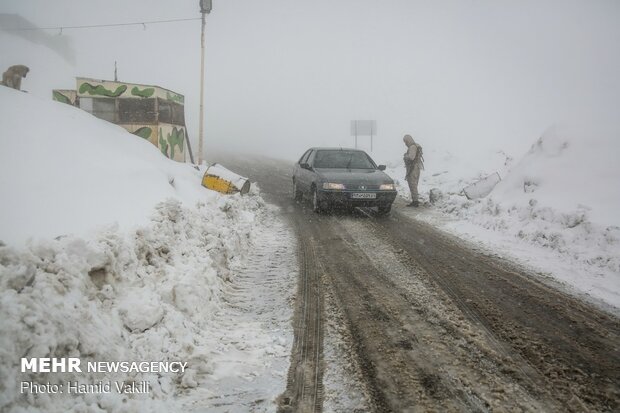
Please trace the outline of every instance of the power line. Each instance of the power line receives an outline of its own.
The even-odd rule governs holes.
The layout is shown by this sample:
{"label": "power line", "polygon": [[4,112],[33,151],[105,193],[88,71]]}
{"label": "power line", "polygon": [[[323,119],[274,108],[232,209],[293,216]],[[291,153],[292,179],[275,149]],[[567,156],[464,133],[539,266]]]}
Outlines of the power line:
{"label": "power line", "polygon": [[91,25],[69,26],[43,27],[17,28],[7,28],[2,30],[13,31],[24,31],[47,30],[60,30],[61,32],[65,29],[77,29],[100,28],[110,27],[131,26],[140,26],[146,27],[147,24],[157,24],[178,22],[191,21],[201,20],[201,18],[185,18],[183,19],[157,20],[140,22],[124,23],[105,24]]}

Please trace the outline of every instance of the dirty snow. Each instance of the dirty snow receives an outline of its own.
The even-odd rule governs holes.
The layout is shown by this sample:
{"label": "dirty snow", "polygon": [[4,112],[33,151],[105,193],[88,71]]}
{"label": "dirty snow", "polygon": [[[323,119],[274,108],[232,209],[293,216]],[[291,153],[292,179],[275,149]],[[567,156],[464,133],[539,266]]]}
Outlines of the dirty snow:
{"label": "dirty snow", "polygon": [[[535,140],[527,153],[518,157],[499,151],[491,151],[467,154],[453,154],[447,151],[433,150],[431,143],[425,153],[425,166],[420,183],[420,192],[426,208],[406,212],[461,236],[481,242],[501,256],[514,258],[576,289],[577,292],[620,308],[620,214],[620,191],[617,184],[620,179],[620,164],[614,159],[620,147],[617,131],[562,125],[551,127]],[[461,192],[464,187],[497,171],[503,179],[487,197],[469,201]],[[401,196],[409,197],[401,162],[394,161],[388,173],[396,179]],[[431,193],[434,202],[430,206]]]}
{"label": "dirty snow", "polygon": [[[295,279],[294,241],[278,217],[278,210],[265,204],[255,186],[248,195],[225,196],[200,187],[201,174],[190,166],[165,159],[152,144],[77,109],[0,87],[0,108],[6,116],[0,139],[7,150],[0,155],[1,191],[0,222],[0,410],[19,412],[61,412],[202,411],[204,396],[227,397],[226,405],[233,409],[273,410],[275,398],[284,387],[291,339],[290,283]],[[79,357],[84,365],[89,361],[177,361],[189,363],[184,373],[20,373],[20,357]],[[151,391],[145,394],[102,393],[94,394],[20,394],[20,381],[57,384],[73,381],[89,384],[108,381],[149,382]],[[235,394],[224,394],[225,383],[234,383]],[[264,261],[276,267],[261,268],[255,262]]]}
{"label": "dirty snow", "polygon": [[325,368],[323,379],[324,390],[323,411],[335,413],[343,412],[364,412],[371,411],[370,392],[366,387],[364,376],[360,363],[355,354],[355,350],[352,345],[354,339],[346,327],[347,323],[343,311],[339,306],[333,292],[329,288],[325,292],[325,310],[326,314],[324,332],[324,353],[323,353]]}

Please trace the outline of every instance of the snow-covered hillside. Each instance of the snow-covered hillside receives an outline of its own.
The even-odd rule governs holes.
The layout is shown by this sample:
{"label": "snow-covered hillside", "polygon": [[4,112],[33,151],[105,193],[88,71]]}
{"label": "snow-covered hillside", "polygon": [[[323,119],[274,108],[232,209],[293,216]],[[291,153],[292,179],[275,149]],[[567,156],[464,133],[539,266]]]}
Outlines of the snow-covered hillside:
{"label": "snow-covered hillside", "polygon": [[0,155],[0,187],[2,191],[2,202],[0,206],[0,240],[8,244],[22,243],[29,237],[53,237],[70,234],[82,234],[100,225],[118,224],[123,228],[147,222],[150,211],[156,203],[170,197],[192,204],[198,200],[216,196],[199,187],[200,173],[189,165],[168,161],[151,143],[130,135],[122,128],[98,119],[79,109],[2,87],[0,91],[0,109],[3,115],[1,140],[4,148]]}
{"label": "snow-covered hillside", "polygon": [[[229,384],[254,383],[247,397],[273,399],[284,386],[284,374],[290,342],[288,302],[295,277],[294,240],[277,217],[275,207],[265,205],[255,186],[248,195],[225,196],[200,187],[201,173],[189,165],[167,160],[153,145],[132,134],[70,106],[0,87],[0,109],[3,113],[0,162],[0,327],[0,411],[109,411],[187,411],[190,406],[203,406],[214,394],[218,380]],[[166,362],[188,362],[183,373],[23,373],[20,369],[20,357],[79,357],[84,364],[89,361]],[[19,391],[21,382],[61,384],[74,380],[88,385],[104,381],[149,383],[150,391],[144,394],[92,392],[81,394],[30,394]],[[264,244],[292,259],[267,278],[257,265],[237,283],[237,273],[248,267],[253,251]],[[243,289],[253,294],[263,281],[275,279],[279,288],[267,287],[259,299],[243,297]],[[245,306],[260,305],[260,316]],[[252,372],[236,367],[243,363],[252,366]],[[244,396],[236,396],[235,403],[241,403]],[[242,331],[230,327],[244,325]]]}
{"label": "snow-covered hillside", "polygon": [[[438,196],[431,210],[425,208],[415,212],[417,216],[472,239],[482,241],[500,253],[517,258],[546,273],[577,288],[576,289],[620,308],[620,196],[620,165],[616,160],[620,145],[617,132],[589,130],[574,126],[555,126],[546,131],[518,161],[502,152],[482,153],[467,158],[445,152],[425,151],[425,165],[420,184],[422,199],[429,207],[429,195],[432,188]],[[462,188],[494,172],[498,172],[503,179],[486,198],[469,201],[461,192]],[[408,196],[403,168],[396,162],[390,171],[399,182],[401,195]]]}

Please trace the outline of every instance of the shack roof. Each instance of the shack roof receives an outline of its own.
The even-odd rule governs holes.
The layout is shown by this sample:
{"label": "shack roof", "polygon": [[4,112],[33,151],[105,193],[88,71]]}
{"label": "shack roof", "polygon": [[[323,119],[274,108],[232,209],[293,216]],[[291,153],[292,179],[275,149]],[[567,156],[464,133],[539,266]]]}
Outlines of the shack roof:
{"label": "shack roof", "polygon": [[178,103],[184,105],[184,96],[171,90],[155,85],[150,85],[88,78],[80,77],[76,77],[76,89],[79,97],[122,98],[145,98],[156,97]]}

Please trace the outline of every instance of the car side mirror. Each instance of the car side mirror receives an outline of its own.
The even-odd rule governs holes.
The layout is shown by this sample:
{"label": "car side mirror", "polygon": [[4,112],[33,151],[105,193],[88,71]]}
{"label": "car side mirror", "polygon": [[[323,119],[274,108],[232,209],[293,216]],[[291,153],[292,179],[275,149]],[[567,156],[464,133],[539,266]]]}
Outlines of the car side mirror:
{"label": "car side mirror", "polygon": [[386,165],[379,165],[377,168],[378,170],[383,171],[386,169]]}
{"label": "car side mirror", "polygon": [[307,163],[300,163],[300,167],[304,169],[310,170],[311,169],[309,164]]}

